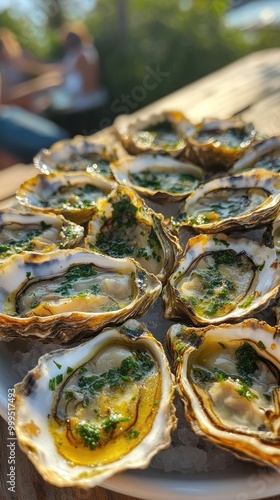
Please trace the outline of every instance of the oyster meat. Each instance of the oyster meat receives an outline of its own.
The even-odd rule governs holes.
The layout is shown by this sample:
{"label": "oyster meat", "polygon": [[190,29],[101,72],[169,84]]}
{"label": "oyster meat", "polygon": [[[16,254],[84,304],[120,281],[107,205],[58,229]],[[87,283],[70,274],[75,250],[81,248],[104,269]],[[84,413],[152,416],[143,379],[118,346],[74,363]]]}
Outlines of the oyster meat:
{"label": "oyster meat", "polygon": [[166,356],[160,343],[154,338],[145,325],[134,320],[130,320],[118,328],[107,328],[92,340],[71,349],[55,351],[42,357],[37,367],[30,372],[23,381],[15,386],[16,406],[16,431],[19,443],[44,479],[57,486],[94,487],[115,473],[126,469],[146,467],[154,454],[168,446],[171,440],[170,433],[176,425],[173,401],[175,387]]}
{"label": "oyster meat", "polygon": [[132,259],[115,259],[95,254],[84,249],[60,250],[47,255],[30,253],[15,255],[6,260],[4,265],[0,266],[1,287],[0,292],[0,340],[21,337],[63,343],[90,335],[113,321],[119,323],[127,318],[144,314],[161,292],[161,282],[153,275],[148,273]]}
{"label": "oyster meat", "polygon": [[139,262],[141,266],[164,282],[171,273],[177,262],[181,248],[177,238],[168,231],[164,224],[164,219],[162,215],[156,214],[129,188],[119,186],[105,199],[99,201],[96,206],[97,210],[88,225],[88,234],[85,240],[85,247],[91,250],[114,257],[132,257]]}
{"label": "oyster meat", "polygon": [[97,174],[105,177],[111,179],[113,178],[109,165],[109,163],[118,159],[115,151],[108,146],[103,144],[95,143],[82,136],[77,136],[73,139],[69,139],[57,142],[49,149],[42,149],[34,158],[34,164],[42,173],[47,174],[57,172],[78,172],[85,171],[89,173]]}
{"label": "oyster meat", "polygon": [[8,257],[16,253],[20,253],[24,251],[49,252],[62,248],[70,248],[76,246],[80,242],[83,237],[84,231],[83,227],[69,221],[62,216],[57,216],[53,214],[37,213],[22,213],[16,210],[8,208],[0,211],[0,262],[4,260]]}
{"label": "oyster meat", "polygon": [[264,322],[251,319],[235,325],[225,324],[218,326],[208,326],[203,329],[191,328],[178,324],[174,325],[169,329],[166,339],[174,358],[176,369],[176,379],[180,395],[185,405],[185,414],[195,432],[232,452],[242,459],[255,461],[263,465],[268,465],[280,470],[280,338],[275,329]]}
{"label": "oyster meat", "polygon": [[201,186],[189,197],[181,208],[179,212],[173,219],[173,224],[178,227],[183,226],[193,227],[197,231],[208,233],[213,233],[221,231],[239,229],[246,229],[263,225],[272,220],[276,215],[280,206],[280,175],[263,169],[256,169],[251,172],[247,172],[234,176],[228,176],[216,179]]}
{"label": "oyster meat", "polygon": [[162,203],[179,201],[185,198],[195,190],[200,184],[204,176],[202,169],[190,163],[183,163],[169,156],[157,155],[140,155],[134,158],[127,158],[111,164],[111,168],[115,178],[118,183],[131,187],[144,197]]}
{"label": "oyster meat", "polygon": [[78,223],[84,223],[88,221],[95,210],[96,201],[102,197],[106,197],[112,190],[116,184],[100,176],[90,174],[86,173],[71,173],[65,174],[61,173],[45,174],[40,174],[35,177],[24,182],[17,191],[16,197],[19,202],[26,207],[34,211],[52,212],[56,214],[60,214],[72,221]]}
{"label": "oyster meat", "polygon": [[260,142],[259,142],[250,148],[243,157],[234,164],[230,170],[230,172],[234,174],[245,170],[249,170],[253,168],[262,168],[273,171],[279,174],[280,170],[280,136],[276,137],[271,137]]}
{"label": "oyster meat", "polygon": [[182,259],[174,272],[170,277],[163,291],[164,315],[165,319],[190,318],[196,324],[209,324],[246,317],[259,310],[264,309],[277,294],[280,284],[280,264],[277,259],[275,250],[261,245],[245,238],[239,239],[230,238],[222,234],[214,235],[199,235],[189,240]]}
{"label": "oyster meat", "polygon": [[137,119],[133,122],[128,122],[127,117],[121,116],[116,119],[114,123],[117,133],[125,149],[132,155],[142,153],[159,153],[164,154],[168,153],[172,156],[178,156],[186,148],[186,136],[194,128],[187,118],[180,111],[166,111],[159,114],[152,115],[145,119]]}
{"label": "oyster meat", "polygon": [[191,160],[208,168],[219,169],[229,169],[239,158],[243,156],[246,150],[253,142],[256,136],[256,131],[252,123],[247,124],[239,118],[232,117],[224,120],[212,119],[206,119],[196,125],[192,134],[188,134],[188,147],[186,150],[187,155]]}

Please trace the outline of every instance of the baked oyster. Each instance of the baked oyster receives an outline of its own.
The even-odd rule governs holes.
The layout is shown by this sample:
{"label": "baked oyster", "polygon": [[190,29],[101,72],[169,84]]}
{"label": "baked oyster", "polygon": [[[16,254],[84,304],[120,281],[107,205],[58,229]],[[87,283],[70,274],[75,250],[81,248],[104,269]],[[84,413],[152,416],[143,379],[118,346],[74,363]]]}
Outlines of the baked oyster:
{"label": "baked oyster", "polygon": [[192,227],[199,232],[212,233],[222,231],[238,229],[241,230],[260,226],[265,224],[275,217],[280,207],[280,175],[263,169],[255,169],[255,170],[234,176],[228,176],[215,179],[201,186],[191,195],[187,199],[177,215],[172,219],[175,227],[186,226]]}
{"label": "baked oyster", "polygon": [[225,119],[215,119],[209,118],[204,120],[195,127],[193,133],[188,135],[188,148],[186,149],[187,157],[196,163],[198,162],[205,167],[214,169],[229,169],[239,158],[243,156],[246,150],[253,142],[256,136],[256,131],[252,123],[245,123],[242,119],[235,117]]}
{"label": "baked oyster", "polygon": [[96,211],[88,225],[88,234],[85,240],[85,247],[96,252],[118,258],[125,257],[132,257],[144,268],[149,272],[155,274],[161,281],[165,282],[166,278],[170,275],[176,264],[181,250],[178,239],[164,226],[164,217],[160,214],[155,214],[135,192],[123,186],[118,186],[108,197],[97,202]]}
{"label": "baked oyster", "polygon": [[235,325],[225,324],[218,326],[208,326],[203,329],[191,328],[178,324],[172,326],[168,332],[166,339],[174,358],[178,390],[185,405],[185,414],[197,434],[211,440],[217,445],[227,449],[242,459],[255,461],[263,465],[268,465],[280,470],[280,438],[279,433],[280,411],[280,338],[275,329],[264,322],[251,319]]}
{"label": "baked oyster", "polygon": [[44,253],[53,251],[59,248],[69,248],[77,246],[83,237],[84,232],[84,228],[67,220],[63,217],[52,214],[39,213],[22,213],[14,209],[7,208],[0,211],[0,263],[11,255],[27,251],[32,251]]}
{"label": "baked oyster", "polygon": [[43,212],[52,212],[56,214],[60,214],[72,221],[78,223],[83,223],[87,222],[95,211],[96,202],[99,198],[107,196],[112,190],[116,184],[100,176],[90,174],[86,173],[70,173],[66,174],[60,173],[44,174],[40,174],[24,182],[17,191],[16,196],[19,203],[31,210]]}
{"label": "baked oyster", "polygon": [[280,136],[276,137],[271,137],[260,142],[252,146],[246,153],[243,157],[234,164],[230,170],[230,172],[234,174],[245,170],[249,170],[253,168],[262,168],[273,171],[279,174],[280,170]]}
{"label": "baked oyster", "polygon": [[145,198],[149,198],[159,203],[176,202],[185,198],[195,190],[200,184],[204,176],[202,169],[190,163],[183,163],[169,156],[155,155],[142,155],[132,158],[127,158],[111,164],[111,169],[117,182],[132,188]]}
{"label": "baked oyster", "polygon": [[268,246],[274,248],[276,251],[278,260],[280,260],[280,214],[278,213],[277,217],[268,225],[263,235],[263,243]]}
{"label": "baked oyster", "polygon": [[166,356],[160,343],[154,338],[145,325],[130,319],[120,327],[107,328],[92,340],[71,349],[55,351],[42,357],[37,365],[15,389],[16,420],[15,424],[18,441],[21,447],[46,481],[60,487],[73,486],[87,488],[94,487],[115,473],[126,469],[147,467],[152,457],[159,451],[167,447],[171,441],[171,433],[176,424],[175,411],[173,401],[175,387]]}
{"label": "baked oyster", "polygon": [[238,320],[265,308],[276,295],[280,285],[280,264],[277,259],[275,250],[261,245],[253,241],[244,238],[236,239],[230,238],[223,234],[215,235],[199,235],[189,240],[182,258],[163,291],[164,315],[166,319],[190,318],[195,324],[206,324],[219,323],[230,320]]}
{"label": "baked oyster", "polygon": [[42,173],[47,174],[57,172],[77,172],[86,171],[86,172],[100,175],[110,179],[113,179],[109,164],[118,159],[115,151],[108,146],[103,144],[95,143],[88,139],[82,136],[77,136],[73,139],[69,139],[57,142],[49,149],[42,149],[33,159],[34,164]]}
{"label": "baked oyster", "polygon": [[128,117],[124,115],[117,117],[114,123],[116,131],[125,149],[132,155],[142,153],[151,153],[168,154],[176,157],[186,148],[186,136],[193,130],[193,126],[185,116],[179,111],[165,111],[161,113],[152,115],[144,119],[137,118],[133,121],[128,121]]}
{"label": "baked oyster", "polygon": [[18,337],[35,339],[49,342],[64,343],[77,340],[90,335],[112,322],[119,323],[128,318],[144,314],[161,293],[161,282],[153,275],[148,273],[132,259],[116,259],[96,254],[85,249],[77,248],[68,250],[59,250],[50,254],[25,253],[12,256],[0,268],[1,287],[0,292],[0,340],[7,340]]}

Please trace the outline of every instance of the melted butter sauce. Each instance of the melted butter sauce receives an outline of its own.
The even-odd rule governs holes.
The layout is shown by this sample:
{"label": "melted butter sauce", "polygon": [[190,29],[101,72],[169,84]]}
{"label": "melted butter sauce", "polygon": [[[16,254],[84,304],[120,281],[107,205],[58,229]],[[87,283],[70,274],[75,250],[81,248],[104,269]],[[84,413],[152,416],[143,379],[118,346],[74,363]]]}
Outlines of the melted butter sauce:
{"label": "melted butter sauce", "polygon": [[167,122],[161,122],[153,126],[147,127],[147,129],[138,131],[133,135],[132,140],[141,147],[146,147],[146,148],[154,146],[157,147],[161,147],[167,150],[171,149],[175,147],[184,147],[185,143],[183,139],[181,139],[173,128],[172,124],[166,121]]}
{"label": "melted butter sauce", "polygon": [[[225,250],[223,251],[213,252],[200,256],[177,283],[176,286],[183,300],[188,301],[196,315],[207,318],[221,317],[224,316],[237,307],[248,307],[253,300],[254,296],[249,301],[250,290],[257,272],[254,264],[245,253],[238,254],[232,250]],[[245,298],[249,299],[247,304]]]}
{"label": "melted butter sauce", "polygon": [[237,149],[241,147],[246,141],[250,140],[250,136],[245,133],[244,129],[236,128],[230,128],[224,131],[222,130],[205,130],[203,129],[197,134],[196,139],[199,142],[205,143],[206,142],[214,142],[220,143],[221,146],[230,149]]}
{"label": "melted butter sauce", "polygon": [[65,208],[70,208],[79,209],[88,207],[94,205],[97,199],[103,196],[102,191],[90,184],[81,185],[71,185],[61,186],[55,191],[49,195],[47,199],[39,199],[36,205],[42,207]]}
{"label": "melted butter sauce", "polygon": [[222,220],[233,217],[237,217],[246,214],[265,203],[269,195],[263,188],[242,188],[238,189],[222,188],[206,193],[204,197],[196,201],[188,210],[188,219],[195,224],[206,224],[210,222]]}
{"label": "melted butter sauce", "polygon": [[73,171],[77,172],[78,171],[96,172],[102,175],[110,175],[111,173],[109,166],[109,162],[105,160],[95,153],[87,153],[81,154],[75,153],[70,156],[67,160],[59,162],[56,167],[58,171],[66,172]]}
{"label": "melted butter sauce", "polygon": [[[207,411],[225,427],[245,427],[253,431],[264,431],[269,432],[273,430],[273,424],[269,419],[270,412],[274,407],[272,394],[274,389],[279,387],[279,375],[272,371],[271,366],[259,356],[251,345],[243,341],[229,341],[225,338],[219,342],[212,339],[206,339],[198,354],[193,356],[190,376],[193,380],[199,393],[204,400],[204,404]],[[240,355],[245,346],[244,356]]]}
{"label": "melted butter sauce", "polygon": [[[109,345],[69,379],[60,392],[58,403],[52,414],[50,421],[50,429],[55,441],[59,453],[73,464],[88,465],[93,467],[114,462],[137,446],[150,431],[158,409],[158,405],[161,397],[161,378],[154,360],[146,349],[135,351],[123,346],[120,350],[119,346]],[[108,361],[106,372],[102,371]]]}
{"label": "melted butter sauce", "polygon": [[153,170],[147,169],[137,173],[130,173],[129,178],[132,183],[145,188],[149,189],[153,191],[158,191],[160,190],[172,193],[179,193],[191,191],[195,189],[199,185],[200,181],[192,175],[185,174],[172,172],[168,173],[162,171],[158,170]]}
{"label": "melted butter sauce", "polygon": [[45,316],[65,312],[79,311],[101,313],[118,310],[128,305],[133,299],[136,293],[134,277],[129,275],[118,273],[111,271],[103,272],[91,265],[86,264],[72,267],[63,275],[37,281],[31,279],[27,284],[18,297],[9,295],[6,300],[3,310],[4,314],[11,314],[16,310],[17,314],[22,317],[35,316]]}

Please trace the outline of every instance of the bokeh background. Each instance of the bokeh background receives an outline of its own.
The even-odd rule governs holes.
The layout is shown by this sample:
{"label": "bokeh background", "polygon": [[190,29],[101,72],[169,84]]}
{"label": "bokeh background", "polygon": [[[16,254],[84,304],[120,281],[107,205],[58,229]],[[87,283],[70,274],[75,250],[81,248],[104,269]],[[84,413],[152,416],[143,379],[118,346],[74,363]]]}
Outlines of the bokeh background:
{"label": "bokeh background", "polygon": [[[81,20],[85,23],[93,37],[100,56],[102,83],[107,90],[109,97],[99,124],[100,128],[111,124],[118,113],[130,113],[210,73],[251,52],[280,45],[280,0],[234,0],[155,0],[60,0],[17,0],[12,3],[8,0],[1,0],[0,11],[0,27],[7,27],[15,33],[22,47],[40,60],[55,61],[61,57],[59,42],[60,30],[65,21]],[[143,87],[144,76],[155,71],[159,77],[158,85],[148,89]]]}

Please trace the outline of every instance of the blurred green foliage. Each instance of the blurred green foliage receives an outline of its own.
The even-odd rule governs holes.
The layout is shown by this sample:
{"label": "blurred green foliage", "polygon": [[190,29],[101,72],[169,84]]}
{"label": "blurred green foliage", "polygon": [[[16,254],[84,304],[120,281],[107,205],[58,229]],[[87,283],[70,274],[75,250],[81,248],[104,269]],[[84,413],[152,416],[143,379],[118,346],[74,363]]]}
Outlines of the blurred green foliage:
{"label": "blurred green foliage", "polygon": [[[133,105],[128,105],[127,113],[137,109],[177,89],[194,81],[255,50],[280,45],[279,29],[267,29],[250,34],[227,28],[224,23],[224,14],[230,5],[230,0],[154,0],[97,0],[94,8],[85,15],[83,20],[94,37],[100,55],[103,83],[110,93],[110,100],[106,116],[113,118],[118,111],[125,111],[116,103],[123,102],[123,96],[129,96]],[[24,21],[13,17],[8,11],[0,14],[0,26],[7,26],[16,33],[21,44],[40,58],[54,59],[60,55],[58,46],[59,32],[57,28],[61,20],[69,15],[65,10],[65,2],[61,0],[54,0],[59,9],[44,11],[46,22],[39,30],[32,28],[32,15]],[[143,86],[145,76],[152,70],[158,70],[169,74],[163,77],[154,88],[141,93],[139,89],[137,103],[132,96],[134,88]],[[33,0],[39,10],[44,4],[43,0]],[[115,103],[112,110],[111,102]]]}

